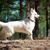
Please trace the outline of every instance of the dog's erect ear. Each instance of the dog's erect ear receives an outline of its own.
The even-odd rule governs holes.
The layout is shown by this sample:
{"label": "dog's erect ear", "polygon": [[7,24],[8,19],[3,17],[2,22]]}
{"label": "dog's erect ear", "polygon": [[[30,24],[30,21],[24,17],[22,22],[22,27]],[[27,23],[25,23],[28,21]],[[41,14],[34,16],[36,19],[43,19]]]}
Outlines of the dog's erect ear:
{"label": "dog's erect ear", "polygon": [[33,8],[31,8],[31,11],[33,11]]}
{"label": "dog's erect ear", "polygon": [[31,12],[35,11],[35,7],[34,9],[32,8],[31,8]]}
{"label": "dog's erect ear", "polygon": [[34,9],[35,11],[35,8]]}

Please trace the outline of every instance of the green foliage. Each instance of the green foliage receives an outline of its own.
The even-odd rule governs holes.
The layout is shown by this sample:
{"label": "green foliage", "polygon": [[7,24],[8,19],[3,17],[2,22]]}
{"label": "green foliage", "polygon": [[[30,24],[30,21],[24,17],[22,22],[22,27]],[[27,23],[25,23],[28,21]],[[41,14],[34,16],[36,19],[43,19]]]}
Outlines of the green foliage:
{"label": "green foliage", "polygon": [[[20,11],[20,3],[19,5],[20,1],[18,0],[1,0],[3,1],[0,0],[0,6],[1,4],[0,11],[0,19],[1,17],[0,21],[1,20],[5,22],[7,22],[13,20],[20,20],[24,17],[20,17],[19,13]],[[25,16],[26,16],[26,14],[25,11],[23,10],[27,10],[25,8],[25,0],[23,0],[22,4],[23,6],[22,5],[23,14],[24,12],[25,14],[22,15]]]}
{"label": "green foliage", "polygon": [[41,0],[40,4],[39,8],[40,6],[39,12],[40,16],[39,25],[39,33],[38,38],[42,38],[46,37],[46,11],[45,7],[46,1],[43,1]]}

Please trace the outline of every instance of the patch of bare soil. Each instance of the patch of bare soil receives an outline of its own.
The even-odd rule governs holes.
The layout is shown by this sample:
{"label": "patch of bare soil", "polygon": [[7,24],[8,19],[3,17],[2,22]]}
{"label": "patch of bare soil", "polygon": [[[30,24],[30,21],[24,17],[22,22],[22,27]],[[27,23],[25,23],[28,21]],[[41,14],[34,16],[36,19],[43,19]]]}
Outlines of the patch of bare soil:
{"label": "patch of bare soil", "polygon": [[0,39],[0,50],[50,50],[50,40],[5,40],[1,41]]}

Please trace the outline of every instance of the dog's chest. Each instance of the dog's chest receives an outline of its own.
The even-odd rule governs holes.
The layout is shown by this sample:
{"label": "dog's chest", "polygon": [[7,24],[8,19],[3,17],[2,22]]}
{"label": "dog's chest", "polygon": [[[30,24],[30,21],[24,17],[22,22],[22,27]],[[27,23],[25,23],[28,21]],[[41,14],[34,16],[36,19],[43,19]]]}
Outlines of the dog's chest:
{"label": "dog's chest", "polygon": [[25,24],[25,28],[29,30],[33,30],[35,26],[35,23],[33,22],[29,22]]}

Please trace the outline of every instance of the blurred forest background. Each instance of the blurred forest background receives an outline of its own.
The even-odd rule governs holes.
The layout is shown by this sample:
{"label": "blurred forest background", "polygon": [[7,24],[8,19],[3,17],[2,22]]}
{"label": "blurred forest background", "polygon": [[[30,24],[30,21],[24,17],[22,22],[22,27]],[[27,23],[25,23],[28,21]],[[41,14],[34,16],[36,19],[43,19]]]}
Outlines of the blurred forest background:
{"label": "blurred forest background", "polygon": [[[37,11],[40,16],[40,19],[38,21],[38,28],[37,37],[40,38],[46,38],[44,37],[48,36],[48,29],[50,32],[50,0],[0,0],[0,21],[6,22],[11,21],[15,21],[24,19],[27,15],[26,14],[27,4],[31,5],[31,7],[34,7],[34,5],[36,9],[37,8]],[[24,35],[20,33],[21,34],[14,34],[13,38],[16,39],[16,38],[18,39],[21,38],[19,39],[25,38],[26,35]],[[33,36],[35,37],[34,34]],[[37,4],[37,7],[36,6]],[[28,8],[29,8],[29,7],[28,6]],[[36,31],[35,30],[35,32],[36,32]],[[35,35],[36,35],[36,34],[35,33]]]}

